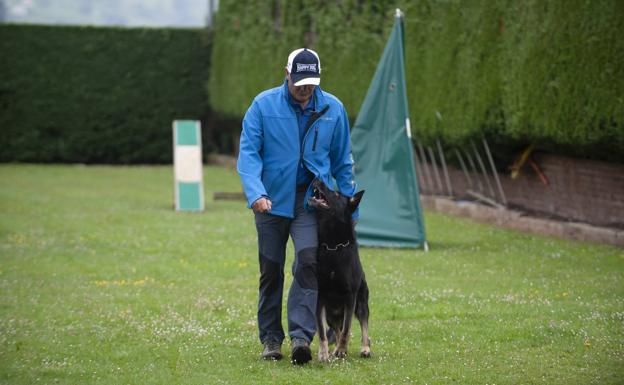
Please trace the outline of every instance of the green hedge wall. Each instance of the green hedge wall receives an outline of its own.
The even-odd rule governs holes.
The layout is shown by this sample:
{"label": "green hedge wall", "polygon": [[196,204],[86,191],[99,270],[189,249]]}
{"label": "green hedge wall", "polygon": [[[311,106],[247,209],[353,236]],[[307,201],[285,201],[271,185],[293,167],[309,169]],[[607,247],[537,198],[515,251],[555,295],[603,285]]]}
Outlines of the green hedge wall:
{"label": "green hedge wall", "polygon": [[[171,123],[174,118],[205,119],[208,108],[206,85],[208,73],[210,49],[205,31],[173,29],[136,29],[11,25],[0,25],[0,42],[0,161],[112,163],[166,163],[172,160],[172,142]],[[204,141],[206,152],[216,145],[207,136]]]}
{"label": "green hedge wall", "polygon": [[532,142],[539,148],[561,153],[624,162],[624,2],[616,0],[534,0],[414,1],[336,0],[313,2],[299,0],[260,2],[249,0],[222,0],[216,20],[210,82],[211,104],[218,112],[241,117],[257,92],[282,82],[286,55],[294,48],[307,45],[321,54],[323,73],[322,87],[341,98],[354,120],[365,94],[393,22],[394,8],[400,7],[405,13],[408,95],[414,137],[428,144],[439,138],[448,146],[465,146],[468,141],[484,135],[494,143],[494,149],[501,158],[511,148],[520,148]]}

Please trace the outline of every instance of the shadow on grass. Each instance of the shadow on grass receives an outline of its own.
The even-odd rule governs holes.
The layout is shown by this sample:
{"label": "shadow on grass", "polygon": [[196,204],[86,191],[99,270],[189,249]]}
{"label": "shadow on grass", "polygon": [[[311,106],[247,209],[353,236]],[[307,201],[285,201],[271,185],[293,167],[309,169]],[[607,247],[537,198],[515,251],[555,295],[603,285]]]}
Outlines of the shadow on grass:
{"label": "shadow on grass", "polygon": [[[441,242],[436,241],[432,242],[428,242],[429,251],[440,251],[461,250],[465,250],[470,248],[478,244],[478,242],[472,242],[458,241],[449,240]],[[390,248],[370,246],[364,246],[360,245],[359,248],[362,250],[394,250],[398,251],[413,250],[417,252],[424,252],[424,247],[414,248]]]}
{"label": "shadow on grass", "polygon": [[441,251],[460,250],[464,250],[474,246],[478,244],[478,242],[455,241],[451,240],[446,240],[441,242],[440,241],[428,242],[429,250],[432,251]]}

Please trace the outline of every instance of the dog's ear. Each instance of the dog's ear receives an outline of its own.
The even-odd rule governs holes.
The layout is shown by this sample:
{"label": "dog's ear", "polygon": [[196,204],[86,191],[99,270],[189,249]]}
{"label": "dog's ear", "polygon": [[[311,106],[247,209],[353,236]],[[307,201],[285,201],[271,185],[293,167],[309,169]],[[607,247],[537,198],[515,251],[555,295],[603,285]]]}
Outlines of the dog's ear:
{"label": "dog's ear", "polygon": [[351,209],[351,211],[355,211],[358,206],[359,205],[363,195],[364,195],[365,190],[360,190],[362,191],[357,192],[353,197],[349,199],[349,206]]}

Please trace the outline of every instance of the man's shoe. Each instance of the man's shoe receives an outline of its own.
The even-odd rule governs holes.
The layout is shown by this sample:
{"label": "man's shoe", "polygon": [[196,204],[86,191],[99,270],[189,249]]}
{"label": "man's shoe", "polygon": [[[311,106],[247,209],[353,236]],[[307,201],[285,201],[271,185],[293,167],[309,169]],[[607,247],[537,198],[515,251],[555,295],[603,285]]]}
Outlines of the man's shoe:
{"label": "man's shoe", "polygon": [[312,358],[311,350],[310,349],[309,344],[306,340],[299,338],[294,338],[291,343],[291,360],[293,364],[301,365],[309,362]]}
{"label": "man's shoe", "polygon": [[274,341],[268,341],[264,343],[264,349],[261,355],[263,359],[268,360],[279,360],[283,358],[281,351],[281,343]]}

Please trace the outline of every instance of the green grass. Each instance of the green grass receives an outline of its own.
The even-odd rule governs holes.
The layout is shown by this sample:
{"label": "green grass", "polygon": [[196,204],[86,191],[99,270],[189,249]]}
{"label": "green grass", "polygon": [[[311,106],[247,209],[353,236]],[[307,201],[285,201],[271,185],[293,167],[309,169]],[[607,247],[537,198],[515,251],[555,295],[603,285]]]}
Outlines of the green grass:
{"label": "green grass", "polygon": [[[347,360],[294,368],[288,361],[266,362],[259,360],[261,347],[257,339],[256,309],[258,274],[255,231],[251,214],[241,202],[212,201],[212,191],[241,191],[234,171],[206,167],[207,208],[203,214],[175,213],[172,208],[173,185],[171,167],[111,167],[4,165],[0,167],[0,383],[15,384],[427,384],[622,384],[624,377],[624,252],[618,248],[525,235],[429,212],[425,215],[431,251],[411,250],[361,249],[361,255],[370,286],[372,360],[358,358],[359,326],[355,331]],[[293,260],[290,244],[287,265]]]}

